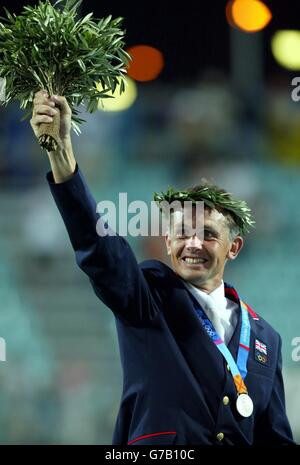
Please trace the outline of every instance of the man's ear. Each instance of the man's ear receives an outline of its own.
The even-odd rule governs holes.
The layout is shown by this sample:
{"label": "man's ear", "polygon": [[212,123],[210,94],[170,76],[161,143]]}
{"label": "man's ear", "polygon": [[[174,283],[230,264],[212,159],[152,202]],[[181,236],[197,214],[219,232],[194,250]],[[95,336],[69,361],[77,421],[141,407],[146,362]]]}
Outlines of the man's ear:
{"label": "man's ear", "polygon": [[165,235],[165,241],[167,250],[167,254],[170,255],[171,255],[171,241],[169,233],[169,231],[167,231]]}
{"label": "man's ear", "polygon": [[241,236],[237,236],[231,243],[231,246],[227,254],[227,258],[230,260],[234,260],[238,255],[243,246],[244,242],[243,238]]}

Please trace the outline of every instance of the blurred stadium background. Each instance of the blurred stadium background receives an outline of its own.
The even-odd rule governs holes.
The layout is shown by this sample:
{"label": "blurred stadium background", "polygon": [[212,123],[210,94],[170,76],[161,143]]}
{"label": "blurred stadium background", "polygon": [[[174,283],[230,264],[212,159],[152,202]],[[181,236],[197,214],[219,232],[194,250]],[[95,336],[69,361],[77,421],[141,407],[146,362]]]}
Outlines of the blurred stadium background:
{"label": "blurred stadium background", "polygon": [[[98,2],[83,0],[82,15],[94,11],[95,16],[124,16],[128,47],[147,45],[158,50],[159,62],[151,77],[150,58],[136,64],[136,99],[126,110],[86,114],[81,136],[72,135],[75,155],[97,201],[109,199],[117,202],[119,192],[128,192],[128,201],[139,199],[150,202],[153,192],[163,190],[169,185],[184,187],[195,184],[203,176],[210,178],[250,203],[258,226],[247,240],[242,255],[226,270],[226,281],[235,285],[245,300],[280,332],[283,340],[283,359],[287,409],[296,440],[300,443],[300,362],[292,359],[292,340],[300,335],[299,303],[300,299],[300,234],[299,196],[300,192],[300,104],[291,99],[292,79],[300,74],[300,46],[297,31],[287,44],[276,46],[274,36],[280,30],[300,30],[300,5],[293,2],[263,2],[269,10],[250,12],[234,17],[233,4],[225,1],[187,2],[179,8],[169,2]],[[67,234],[49,191],[45,176],[49,168],[47,157],[39,148],[28,121],[20,122],[23,113],[15,103],[6,108],[0,107],[0,336],[6,339],[8,361],[0,363],[0,444],[110,444],[122,388],[122,376],[113,314],[94,296],[87,277],[77,268]],[[157,258],[168,262],[161,238],[128,238],[139,260]],[[37,3],[33,1],[1,2],[0,11],[4,5],[12,12],[19,13],[24,5]]]}

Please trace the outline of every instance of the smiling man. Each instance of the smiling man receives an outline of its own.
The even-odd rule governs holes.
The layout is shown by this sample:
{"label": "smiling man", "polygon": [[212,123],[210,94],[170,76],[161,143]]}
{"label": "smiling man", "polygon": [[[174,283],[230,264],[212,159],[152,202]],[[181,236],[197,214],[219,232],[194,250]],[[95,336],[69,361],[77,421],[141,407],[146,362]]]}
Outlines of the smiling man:
{"label": "smiling man", "polygon": [[[168,215],[170,227],[166,235],[166,241],[167,251],[171,258],[172,267],[176,274],[182,278],[187,288],[205,309],[219,334],[227,343],[232,335],[238,319],[237,305],[224,297],[224,286],[223,277],[225,265],[228,260],[233,260],[238,256],[244,242],[237,224],[234,220],[234,216],[224,209],[217,206],[212,209],[206,205],[203,218],[198,227],[199,232],[197,235],[197,227],[196,208],[192,208],[192,216],[189,209],[179,209]],[[200,192],[205,187],[211,193],[227,194],[216,186],[209,186],[208,183],[186,191],[193,197],[193,192]],[[250,211],[244,203],[244,223],[250,227],[254,224],[250,217]]]}
{"label": "smiling man", "polygon": [[[183,279],[193,284],[208,293],[212,292],[216,287],[220,286],[223,277],[224,269],[227,260],[232,260],[236,258],[243,245],[243,239],[236,224],[225,210],[221,211],[217,209],[209,209],[206,207],[204,211],[204,232],[200,231],[198,235],[190,233],[195,230],[196,220],[195,215],[197,210],[193,209],[193,218],[185,219],[184,212],[180,210],[175,211],[171,216],[170,229],[166,236],[166,242],[168,254],[170,255],[173,268]],[[210,190],[217,189],[214,185]],[[205,240],[201,240],[198,236],[202,237]]]}
{"label": "smiling man", "polygon": [[292,434],[285,410],[284,390],[281,369],[281,339],[278,333],[243,301],[233,287],[223,281],[224,269],[227,261],[235,259],[242,249],[243,237],[253,225],[250,212],[245,202],[233,199],[231,195],[214,186],[203,185],[184,191],[168,190],[166,194],[155,195],[155,200],[201,201],[205,203],[203,230],[194,232],[182,209],[171,213],[169,230],[166,235],[166,246],[172,262],[172,268],[157,260],[148,260],[138,264],[133,252],[124,238],[117,235],[98,236],[96,225],[100,221],[95,202],[74,157],[70,136],[71,111],[64,97],[50,98],[45,91],[36,93],[31,125],[36,135],[39,123],[52,121],[54,112],[60,111],[60,132],[62,143],[56,152],[48,153],[51,169],[47,176],[51,191],[67,229],[78,265],[88,276],[95,293],[114,314],[117,330],[123,374],[123,390],[112,442],[117,445],[212,445],[293,444]]}

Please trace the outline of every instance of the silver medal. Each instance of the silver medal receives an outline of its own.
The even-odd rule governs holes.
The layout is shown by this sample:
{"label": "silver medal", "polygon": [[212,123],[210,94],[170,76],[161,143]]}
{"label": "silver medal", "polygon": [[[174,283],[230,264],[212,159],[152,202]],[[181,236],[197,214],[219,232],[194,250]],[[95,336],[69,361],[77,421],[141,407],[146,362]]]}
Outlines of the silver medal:
{"label": "silver medal", "polygon": [[250,417],[253,412],[253,404],[252,400],[248,394],[244,393],[239,395],[236,402],[236,406],[237,410],[241,416],[246,417]]}

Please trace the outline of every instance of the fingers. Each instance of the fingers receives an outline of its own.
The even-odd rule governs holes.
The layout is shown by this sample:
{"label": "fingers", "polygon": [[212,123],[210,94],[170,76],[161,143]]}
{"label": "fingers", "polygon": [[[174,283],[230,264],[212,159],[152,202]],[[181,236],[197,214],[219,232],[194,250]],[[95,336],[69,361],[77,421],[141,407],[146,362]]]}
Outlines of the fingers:
{"label": "fingers", "polygon": [[33,111],[37,113],[36,108],[40,106],[45,105],[43,106],[55,107],[61,111],[62,115],[67,115],[71,116],[72,112],[70,107],[65,97],[62,96],[58,96],[54,95],[50,97],[46,91],[40,90],[42,91],[37,92],[35,95],[33,102],[34,107]]}
{"label": "fingers", "polygon": [[61,96],[53,95],[50,100],[50,101],[55,102],[55,104],[62,112],[62,114],[69,115],[71,115],[71,110],[65,97]]}
{"label": "fingers", "polygon": [[71,109],[65,97],[61,96],[54,96],[50,97],[46,90],[41,90],[36,92],[34,97],[33,104],[33,108],[32,117],[30,123],[35,133],[37,132],[40,123],[52,123],[55,115],[59,113],[62,118],[65,118],[65,121],[71,121],[71,117],[72,113]]}
{"label": "fingers", "polygon": [[53,117],[45,115],[35,115],[30,121],[31,126],[33,127],[41,123],[52,123],[53,121]]}
{"label": "fingers", "polygon": [[44,115],[53,116],[59,112],[60,111],[48,105],[42,104],[35,104],[33,111],[33,114],[36,115]]}
{"label": "fingers", "polygon": [[33,110],[33,115],[30,121],[31,126],[34,128],[41,123],[49,123],[53,122],[53,116],[59,112],[59,110],[54,108],[55,104],[48,96],[47,92],[45,90],[41,90],[35,94],[33,105],[34,103]]}
{"label": "fingers", "polygon": [[34,106],[36,105],[45,104],[49,105],[53,107],[55,106],[55,103],[49,98],[44,95],[37,95],[37,93],[33,101]]}
{"label": "fingers", "polygon": [[54,115],[60,111],[54,108],[55,107],[55,103],[49,99],[47,92],[42,90],[35,94],[33,105],[34,103],[33,110],[33,114],[30,123],[35,131],[40,123],[52,123]]}
{"label": "fingers", "polygon": [[43,89],[35,93],[35,98],[37,98],[46,97],[44,96],[48,97],[48,94],[46,90]]}

